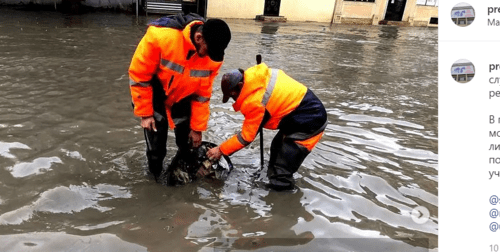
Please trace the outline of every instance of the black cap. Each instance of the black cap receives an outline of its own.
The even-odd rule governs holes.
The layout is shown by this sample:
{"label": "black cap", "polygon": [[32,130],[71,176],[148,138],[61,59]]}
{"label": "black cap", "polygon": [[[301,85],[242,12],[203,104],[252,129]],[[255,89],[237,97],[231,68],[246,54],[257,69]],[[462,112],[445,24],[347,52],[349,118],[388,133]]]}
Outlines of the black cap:
{"label": "black cap", "polygon": [[230,96],[230,92],[234,89],[235,89],[239,82],[243,81],[243,74],[237,69],[235,69],[223,75],[221,83],[221,87],[223,94],[223,103],[225,103],[229,100]]}
{"label": "black cap", "polygon": [[209,19],[204,23],[202,31],[203,37],[207,45],[207,49],[209,57],[214,61],[223,61],[224,51],[230,41],[231,37],[231,33],[229,28],[227,24],[223,20],[219,19]]}

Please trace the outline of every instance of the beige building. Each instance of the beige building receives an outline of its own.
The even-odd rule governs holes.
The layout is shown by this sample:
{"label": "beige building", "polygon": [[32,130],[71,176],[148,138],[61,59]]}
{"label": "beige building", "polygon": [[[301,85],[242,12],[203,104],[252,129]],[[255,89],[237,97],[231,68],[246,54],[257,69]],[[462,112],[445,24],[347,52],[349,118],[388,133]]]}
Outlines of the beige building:
{"label": "beige building", "polygon": [[366,24],[370,24],[374,25],[387,23],[391,24],[409,26],[437,26],[438,20],[438,0],[366,0],[362,1],[344,0],[337,0],[334,13],[334,23],[345,23]]}
{"label": "beige building", "polygon": [[335,4],[335,0],[261,0],[254,0],[250,1],[246,0],[208,0],[207,9],[207,17],[232,18],[254,19],[259,15],[273,16],[278,17],[280,16],[285,18],[289,21],[305,21],[326,22],[330,22]]}
{"label": "beige building", "polygon": [[437,26],[438,14],[438,0],[286,0],[255,0],[251,1],[245,0],[207,0],[207,17],[253,19],[260,16],[273,17],[278,21],[309,21],[335,23],[364,24],[378,25],[379,24],[390,24],[410,26]]}

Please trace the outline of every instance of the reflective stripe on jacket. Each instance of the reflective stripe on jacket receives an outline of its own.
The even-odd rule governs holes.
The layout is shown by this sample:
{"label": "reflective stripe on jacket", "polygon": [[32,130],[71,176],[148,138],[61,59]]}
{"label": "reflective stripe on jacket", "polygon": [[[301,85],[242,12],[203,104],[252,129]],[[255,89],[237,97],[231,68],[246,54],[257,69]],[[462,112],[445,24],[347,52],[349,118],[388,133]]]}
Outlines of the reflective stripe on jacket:
{"label": "reflective stripe on jacket", "polygon": [[220,145],[220,149],[224,155],[229,155],[243,148],[252,142],[255,138],[263,121],[267,111],[269,115],[269,119],[265,123],[263,127],[267,129],[277,129],[282,119],[296,109],[301,102],[307,91],[306,87],[293,79],[280,70],[268,68],[266,64],[262,63],[246,70],[244,74],[244,84],[239,96],[233,106],[236,111],[241,111],[245,118],[242,127],[242,131]]}
{"label": "reflective stripe on jacket", "polygon": [[165,105],[170,127],[175,128],[171,115],[171,106],[188,96],[193,95],[190,126],[193,131],[206,131],[209,115],[209,102],[212,91],[212,84],[223,62],[214,62],[208,56],[200,58],[190,37],[192,26],[204,24],[200,19],[187,24],[183,30],[166,27],[149,26],[147,31],[137,47],[129,68],[130,86],[135,116],[146,117],[154,115],[152,100],[152,87],[150,82],[155,73],[160,81],[167,97]]}

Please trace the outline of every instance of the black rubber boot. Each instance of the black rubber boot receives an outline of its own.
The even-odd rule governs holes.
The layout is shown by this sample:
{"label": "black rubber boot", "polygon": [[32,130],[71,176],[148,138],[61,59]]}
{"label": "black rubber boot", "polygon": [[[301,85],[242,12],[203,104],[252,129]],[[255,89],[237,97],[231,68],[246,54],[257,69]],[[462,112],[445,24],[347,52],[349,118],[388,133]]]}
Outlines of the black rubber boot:
{"label": "black rubber boot", "polygon": [[155,124],[157,131],[149,130],[144,129],[144,133],[146,142],[146,154],[148,161],[148,168],[155,178],[156,183],[163,170],[163,162],[166,155],[166,145],[168,134],[168,121],[166,118],[166,114],[164,102],[166,98],[162,85],[155,74],[150,82],[153,88],[153,104]]}
{"label": "black rubber boot", "polygon": [[146,154],[148,161],[148,166],[149,170],[153,175],[157,181],[163,170],[163,162],[166,155],[166,143],[168,135],[168,124],[161,122],[155,120],[156,124],[157,131],[155,132],[151,130],[144,129],[144,133],[146,141]]}
{"label": "black rubber boot", "polygon": [[174,120],[175,126],[174,132],[178,149],[175,155],[169,165],[166,173],[167,175],[167,185],[176,185],[178,182],[174,174],[173,173],[175,169],[190,167],[189,166],[188,162],[192,160],[190,157],[191,144],[189,143],[190,123],[191,103],[192,97],[187,97],[172,106],[172,119]]}
{"label": "black rubber boot", "polygon": [[309,152],[306,148],[283,136],[284,135],[279,131],[273,140],[271,146],[271,155],[268,168],[268,172],[269,184],[265,187],[278,191],[287,190],[291,190],[295,188],[294,185],[293,173],[295,173],[309,153]]}

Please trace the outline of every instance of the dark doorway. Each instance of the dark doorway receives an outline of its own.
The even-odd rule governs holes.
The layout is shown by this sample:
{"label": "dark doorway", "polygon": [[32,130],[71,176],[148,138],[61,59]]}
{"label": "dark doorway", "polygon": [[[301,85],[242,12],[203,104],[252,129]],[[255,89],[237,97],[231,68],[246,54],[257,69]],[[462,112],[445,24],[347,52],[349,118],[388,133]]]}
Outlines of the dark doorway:
{"label": "dark doorway", "polygon": [[183,0],[182,5],[182,10],[184,14],[194,13],[198,14],[206,19],[206,9],[207,1],[205,0]]}
{"label": "dark doorway", "polygon": [[264,16],[279,16],[280,4],[281,0],[265,0]]}
{"label": "dark doorway", "polygon": [[389,0],[388,3],[385,18],[385,20],[392,21],[402,21],[403,16],[407,0]]}

